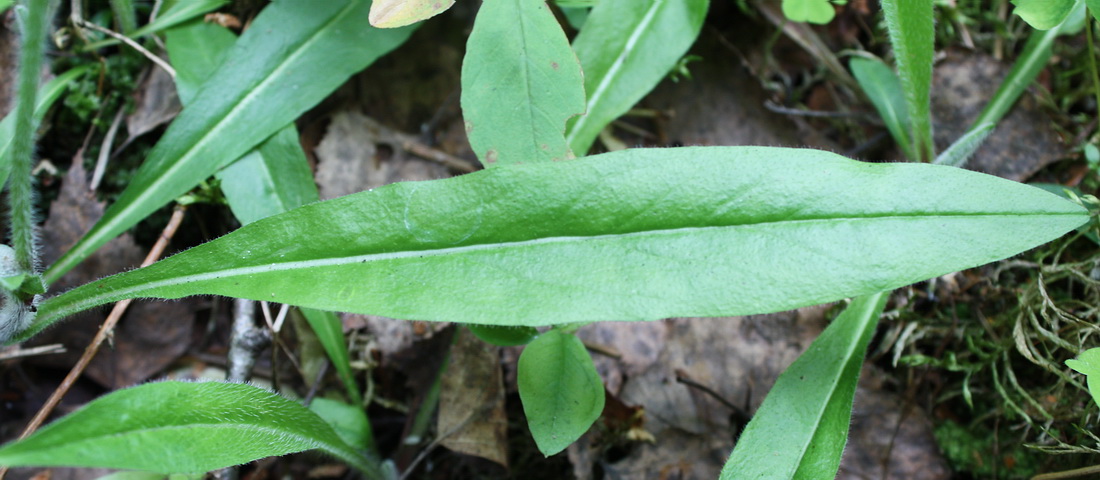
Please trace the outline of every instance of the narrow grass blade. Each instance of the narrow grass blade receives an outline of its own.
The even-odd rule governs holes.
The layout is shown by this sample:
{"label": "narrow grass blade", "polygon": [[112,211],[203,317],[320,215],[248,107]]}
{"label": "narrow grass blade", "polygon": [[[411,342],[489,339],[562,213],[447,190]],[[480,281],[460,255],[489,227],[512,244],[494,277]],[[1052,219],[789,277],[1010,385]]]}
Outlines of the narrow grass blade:
{"label": "narrow grass blade", "polygon": [[236,44],[224,65],[206,82],[198,95],[171,125],[116,203],[111,205],[97,224],[45,274],[46,282],[53,282],[96,249],[176,197],[187,191],[221,167],[238,158],[321,100],[349,77],[404,41],[411,29],[381,30],[366,25],[370,5],[368,0],[331,0],[323,2],[275,2],[267,6]]}
{"label": "narrow grass blade", "polygon": [[848,433],[853,399],[865,353],[888,296],[888,291],[855,298],[844,311],[779,378],[741,435],[720,476],[722,480],[749,478],[802,479],[810,480],[836,477]]}
{"label": "narrow grass blade", "polygon": [[564,162],[504,166],[451,179],[397,184],[310,205],[250,224],[228,235],[147,267],[103,279],[44,301],[27,336],[65,316],[108,302],[135,297],[176,298],[189,295],[213,294],[407,319],[532,326],[603,320],[649,320],[675,316],[720,316],[771,312],[882,291],[1011,256],[1051,240],[1089,221],[1086,209],[1042,190],[980,173],[929,164],[864,164],[823,151],[760,147],[687,147],[627,150]]}
{"label": "narrow grass blade", "polygon": [[853,74],[859,84],[876,109],[891,135],[895,140],[900,148],[910,160],[920,159],[911,138],[912,132],[910,120],[900,79],[893,70],[879,60],[860,57],[853,57],[849,64]]}
{"label": "narrow grass blade", "polygon": [[[49,81],[41,89],[37,97],[35,110],[33,114],[35,126],[40,123],[45,114],[53,104],[66,90],[71,82],[83,75],[88,71],[90,67],[82,66],[71,69]],[[14,116],[8,114],[0,123],[0,188],[5,184],[10,173],[11,167],[11,158],[9,152],[14,134]]]}
{"label": "narrow grass blade", "polygon": [[75,412],[52,423],[26,439],[0,447],[0,466],[74,466],[116,468],[168,473],[199,473],[244,463],[261,458],[315,449],[331,454],[362,471],[370,478],[381,478],[380,466],[351,448],[317,415],[297,403],[262,389],[247,384],[158,382],[117,391],[96,399]]}
{"label": "narrow grass blade", "polygon": [[605,400],[603,383],[584,345],[576,336],[554,329],[541,335],[524,348],[519,360],[517,377],[519,392],[530,431],[540,451],[547,457],[562,451],[585,433],[602,412]]}
{"label": "narrow grass blade", "polygon": [[600,0],[585,21],[584,27],[572,43],[584,71],[584,83],[587,96],[587,113],[570,121],[566,136],[570,148],[577,156],[586,154],[602,129],[631,108],[663,79],[693,44],[700,30],[709,5],[709,0]]}
{"label": "narrow grass blade", "polygon": [[544,0],[486,0],[479,11],[468,42],[461,75],[462,90],[461,103],[470,144],[482,164],[489,167],[499,164],[564,160],[572,158],[564,137],[567,119],[584,112],[584,91],[580,66],[563,31]]}
{"label": "narrow grass blade", "polygon": [[988,136],[993,130],[996,125],[988,123],[976,127],[970,130],[957,140],[946,150],[939,155],[933,163],[940,165],[944,165],[963,168],[968,160],[977,150]]}
{"label": "narrow grass blade", "polygon": [[904,93],[913,130],[912,137],[919,157],[912,160],[930,162],[934,157],[934,149],[930,111],[930,94],[934,48],[933,0],[882,0],[882,7],[891,42],[895,51],[897,67]]}

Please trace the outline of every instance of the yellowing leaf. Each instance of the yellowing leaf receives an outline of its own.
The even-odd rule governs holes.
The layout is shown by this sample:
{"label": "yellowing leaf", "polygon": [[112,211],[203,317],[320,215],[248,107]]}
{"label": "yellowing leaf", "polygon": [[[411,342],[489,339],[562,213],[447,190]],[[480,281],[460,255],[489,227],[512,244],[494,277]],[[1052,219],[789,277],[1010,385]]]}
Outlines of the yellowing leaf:
{"label": "yellowing leaf", "polygon": [[396,28],[412,24],[432,17],[448,9],[454,4],[454,0],[378,0],[372,4],[369,15],[369,21],[372,26],[379,28]]}

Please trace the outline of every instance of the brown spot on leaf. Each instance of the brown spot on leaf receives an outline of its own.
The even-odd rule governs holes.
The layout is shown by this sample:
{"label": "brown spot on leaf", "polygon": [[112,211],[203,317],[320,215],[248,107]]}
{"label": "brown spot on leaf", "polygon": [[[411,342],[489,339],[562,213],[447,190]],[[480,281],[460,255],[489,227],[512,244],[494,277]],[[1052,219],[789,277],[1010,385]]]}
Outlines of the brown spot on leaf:
{"label": "brown spot on leaf", "polygon": [[552,62],[551,65],[553,70],[558,70],[560,66],[559,65],[557,62]]}
{"label": "brown spot on leaf", "polygon": [[498,159],[498,151],[494,149],[491,149],[486,152],[485,159],[486,163],[489,164],[495,163]]}

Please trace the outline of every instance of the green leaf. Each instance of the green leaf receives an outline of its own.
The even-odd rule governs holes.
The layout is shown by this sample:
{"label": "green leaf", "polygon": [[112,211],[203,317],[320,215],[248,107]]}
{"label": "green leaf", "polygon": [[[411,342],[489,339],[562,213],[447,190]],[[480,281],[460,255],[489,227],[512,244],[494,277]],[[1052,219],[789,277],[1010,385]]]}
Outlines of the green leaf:
{"label": "green leaf", "polygon": [[525,347],[518,362],[517,379],[519,392],[529,427],[540,452],[547,456],[559,453],[585,433],[602,412],[604,405],[604,386],[582,342],[574,336],[555,329],[547,332]]}
{"label": "green leaf", "polygon": [[238,158],[320,101],[351,76],[403,42],[410,35],[411,29],[381,30],[366,25],[370,2],[366,0],[333,0],[322,2],[275,2],[265,8],[235,45],[223,67],[204,83],[200,93],[171,125],[116,203],[110,206],[97,224],[44,275],[51,284],[99,247],[176,197],[186,192],[221,167]]}
{"label": "green leaf", "polygon": [[129,34],[130,38],[137,38],[169,29],[219,8],[229,3],[229,0],[179,0],[171,4],[171,7],[164,11],[153,21]]}
{"label": "green leaf", "polygon": [[1084,6],[1078,3],[1062,23],[1048,30],[1032,32],[1023,50],[989,102],[969,129],[968,134],[984,124],[997,124],[1012,107],[1024,91],[1030,86],[1052,58],[1054,40],[1059,36],[1069,33],[1077,20],[1084,17]]}
{"label": "green leaf", "polygon": [[1088,9],[1094,18],[1100,19],[1100,0],[1085,0]]}
{"label": "green leaf", "polygon": [[930,94],[934,49],[933,0],[883,0],[881,3],[891,42],[895,51],[896,62],[913,131],[911,135],[918,157],[914,161],[931,161],[934,157],[934,149],[930,111]]}
{"label": "green leaf", "polygon": [[855,298],[844,311],[778,379],[740,437],[720,476],[721,480],[747,478],[820,479],[836,477],[848,433],[853,399],[866,350],[888,297],[888,291]]}
{"label": "green leaf", "polygon": [[363,408],[334,400],[320,397],[313,399],[309,408],[331,426],[344,442],[360,450],[370,450],[374,449],[372,430]]}
{"label": "green leaf", "polygon": [[319,194],[306,158],[299,142],[297,129],[291,124],[277,133],[254,150],[217,173],[224,194],[234,214],[244,225],[319,200]]}
{"label": "green leaf", "polygon": [[222,64],[237,40],[237,36],[230,30],[217,24],[202,22],[194,22],[170,29],[166,32],[165,39],[166,48],[173,67],[176,71],[176,82],[177,92],[182,104],[190,105],[199,92],[201,87]]}
{"label": "green leaf", "polygon": [[828,24],[835,16],[835,11],[829,0],[783,0],[782,6],[782,10],[787,19],[794,22],[806,22],[818,24]]}
{"label": "green leaf", "polygon": [[193,474],[189,475],[183,474],[163,474],[150,472],[132,471],[121,471],[97,478],[97,480],[202,480],[206,474]]}
{"label": "green leaf", "polygon": [[1062,23],[1074,7],[1076,0],[1011,0],[1015,7],[1014,12],[1035,29],[1048,30]]}
{"label": "green leaf", "polygon": [[531,327],[518,327],[491,325],[467,324],[466,327],[478,338],[488,343],[500,346],[513,346],[526,345],[536,338],[539,334],[535,328]]}
{"label": "green leaf", "polygon": [[369,18],[370,24],[379,28],[393,28],[405,26],[430,18],[448,9],[454,4],[454,0],[377,0],[372,5]]}
{"label": "green leaf", "polygon": [[486,0],[480,8],[468,42],[461,75],[462,91],[461,102],[466,129],[471,146],[483,165],[564,160],[572,157],[564,137],[566,120],[584,112],[584,92],[580,66],[559,24],[543,0]]}
{"label": "green leaf", "polygon": [[0,447],[0,466],[75,466],[129,469],[165,473],[198,473],[240,464],[261,458],[315,449],[319,449],[349,463],[373,478],[380,478],[379,467],[344,443],[324,421],[301,405],[265,390],[245,384],[161,382],[120,390],[101,397],[23,440]]}
{"label": "green leaf", "polygon": [[14,0],[0,0],[0,12],[4,12],[5,11],[14,4]]}
{"label": "green leaf", "polygon": [[[319,195],[295,128],[292,122],[243,157],[217,173],[224,194],[234,214],[243,225],[268,216],[284,212],[319,199]],[[189,103],[200,86],[219,66],[236,40],[235,35],[225,28],[210,24],[196,23],[169,30],[167,37],[167,47],[177,71],[177,85],[182,103]],[[362,397],[351,370],[346,341],[339,319],[334,313],[303,309],[302,314],[316,334],[347,390],[350,399],[356,404],[361,403]]]}
{"label": "green leaf", "polygon": [[1095,403],[1100,406],[1100,348],[1092,348],[1081,353],[1077,359],[1069,359],[1065,361],[1066,365],[1072,369],[1087,376],[1087,385]]}
{"label": "green leaf", "polygon": [[700,30],[708,8],[709,0],[601,0],[590,13],[582,29],[573,42],[573,47],[584,71],[584,87],[588,97],[586,114],[571,120],[566,135],[569,146],[576,155],[585,155],[601,130],[632,107],[656,86],[679,61],[694,42]]}
{"label": "green leaf", "polygon": [[1089,221],[1085,208],[1041,190],[999,178],[955,168],[923,164],[865,164],[824,151],[761,147],[687,147],[627,150],[564,162],[504,166],[450,179],[396,184],[310,205],[250,224],[228,235],[146,267],[109,277],[43,301],[28,335],[65,316],[109,302],[136,297],[178,298],[186,295],[213,294],[407,319],[532,326],[603,320],[650,320],[678,316],[729,316],[783,310],[891,289],[1001,259],[1044,243]]}
{"label": "green leaf", "polygon": [[347,339],[344,334],[340,318],[333,312],[304,308],[300,311],[314,332],[345,386],[350,399],[355,404],[361,404],[363,400],[350,365],[350,359],[347,347]]}
{"label": "green leaf", "polygon": [[879,60],[861,57],[853,57],[849,64],[853,74],[859,84],[876,109],[891,135],[908,158],[915,160],[919,158],[911,138],[912,130],[901,82],[893,70]]}

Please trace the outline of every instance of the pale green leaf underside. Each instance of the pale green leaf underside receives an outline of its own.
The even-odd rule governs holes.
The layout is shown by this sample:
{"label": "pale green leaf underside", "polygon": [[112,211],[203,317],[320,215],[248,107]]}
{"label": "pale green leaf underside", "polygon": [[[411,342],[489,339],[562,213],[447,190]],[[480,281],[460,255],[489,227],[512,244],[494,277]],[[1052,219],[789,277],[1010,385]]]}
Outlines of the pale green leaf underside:
{"label": "pale green leaf underside", "polygon": [[1059,25],[1071,12],[1077,0],[1011,0],[1015,6],[1014,13],[1018,15],[1035,29],[1047,30]]}
{"label": "pale green leaf underside", "polygon": [[740,437],[720,476],[722,480],[746,478],[821,479],[835,478],[847,436],[854,395],[864,355],[888,296],[888,291],[855,298],[841,314],[780,377]]}
{"label": "pale green leaf underside", "polygon": [[461,102],[467,134],[472,148],[484,166],[509,163],[565,160],[571,157],[564,136],[567,119],[584,112],[585,100],[580,65],[563,31],[544,0],[486,0],[481,6],[468,42],[461,75],[462,91]]}
{"label": "pale green leaf underside", "polygon": [[585,433],[602,412],[605,400],[603,384],[583,343],[573,335],[554,329],[543,334],[525,347],[518,362],[517,379],[519,391],[529,428],[541,453],[548,456],[561,452]]}
{"label": "pale green leaf underside", "polygon": [[1034,187],[956,168],[917,164],[865,164],[822,151],[760,147],[689,147],[628,150],[565,162],[506,166],[446,180],[402,183],[307,206],[248,225],[224,237],[144,268],[100,280],[43,302],[28,335],[59,318],[108,302],[135,297],[176,298],[189,295],[213,294],[407,319],[530,326],[601,320],[650,320],[673,316],[722,316],[776,311],[882,291],[1000,259],[1044,243],[1088,221],[1084,208]]}
{"label": "pale green leaf underside", "polygon": [[601,0],[588,16],[583,28],[574,40],[573,47],[584,71],[584,87],[587,97],[587,113],[570,120],[566,138],[572,151],[579,156],[585,155],[602,129],[631,108],[657,85],[678,62],[694,42],[700,30],[709,5],[709,0]]}
{"label": "pale green leaf underside", "polygon": [[370,2],[366,0],[330,0],[323,2],[275,2],[266,7],[234,46],[223,66],[204,85],[196,97],[173,122],[121,196],[87,234],[46,272],[45,277],[50,284],[99,247],[179,195],[183,194],[226,164],[240,157],[328,95],[347,78],[403,42],[410,33],[410,29],[382,30],[366,25]]}
{"label": "pale green leaf underside", "polygon": [[159,382],[117,391],[99,398],[71,414],[47,426],[25,440],[0,447],[0,466],[83,466],[140,470],[164,473],[198,473],[248,462],[256,459],[313,449],[322,449],[377,477],[378,471],[338,437],[336,433],[315,414],[299,404],[259,388],[244,384]]}

